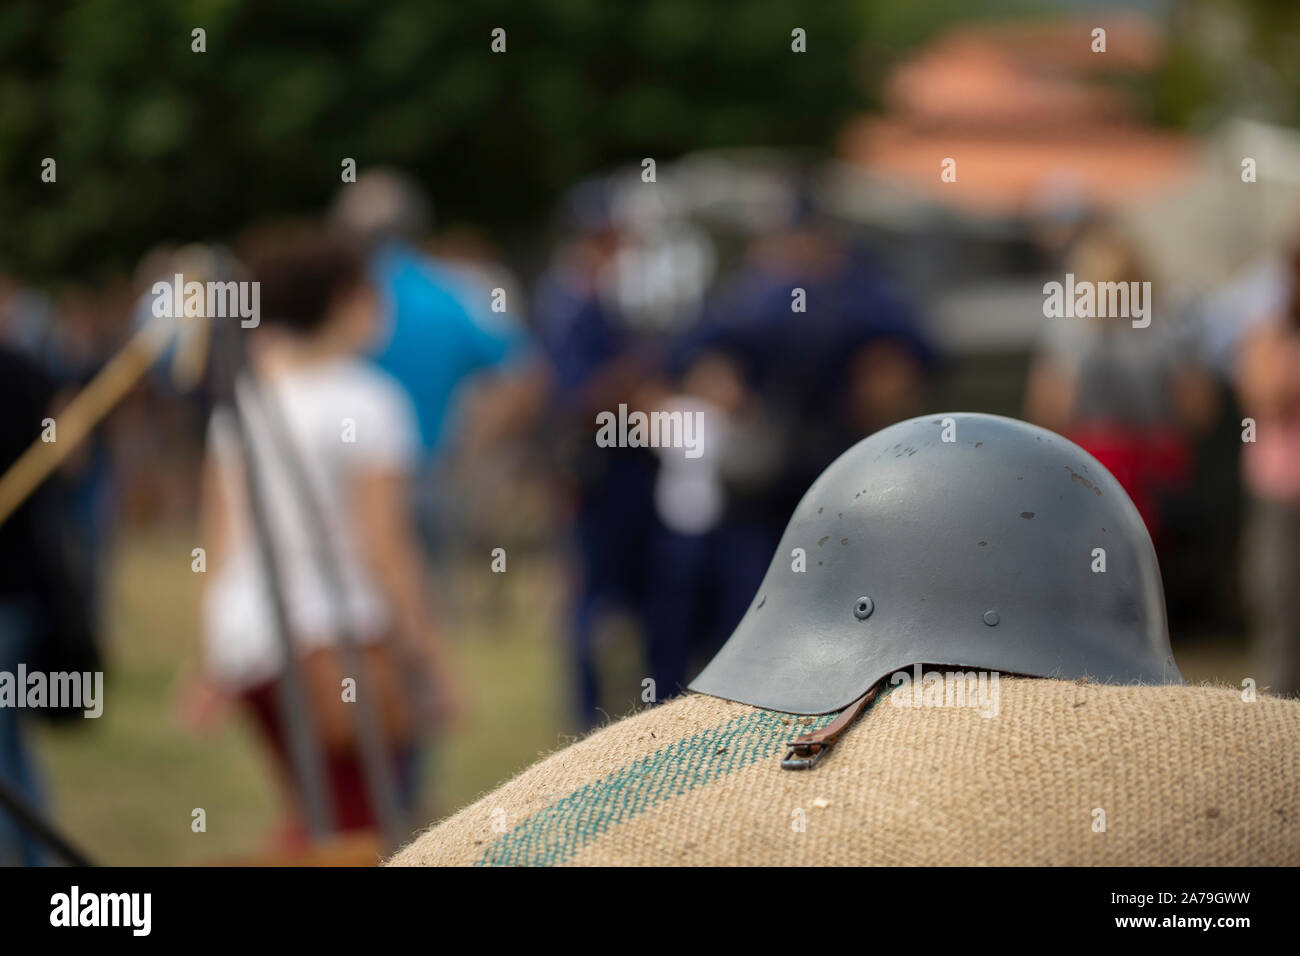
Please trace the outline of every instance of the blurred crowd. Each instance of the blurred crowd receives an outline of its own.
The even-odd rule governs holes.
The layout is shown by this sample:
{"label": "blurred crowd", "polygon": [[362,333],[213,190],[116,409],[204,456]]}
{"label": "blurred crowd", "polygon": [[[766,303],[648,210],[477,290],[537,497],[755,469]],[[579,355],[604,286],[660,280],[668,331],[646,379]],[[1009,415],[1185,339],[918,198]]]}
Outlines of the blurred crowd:
{"label": "blurred crowd", "polygon": [[[438,227],[424,189],[400,171],[366,172],[313,221],[261,224],[225,248],[156,248],[132,276],[96,289],[69,286],[52,296],[0,274],[0,350],[5,408],[1,471],[149,319],[152,283],[173,277],[259,281],[262,319],[254,330],[218,322],[201,346],[181,336],[44,489],[0,527],[0,670],[10,669],[50,632],[51,608],[74,586],[95,619],[106,546],[121,525],[189,522],[197,509],[206,570],[199,638],[182,696],[187,716],[199,725],[232,704],[255,719],[297,813],[285,841],[302,841],[309,800],[285,702],[300,701],[326,746],[317,774],[341,830],[376,826],[376,770],[337,690],[355,652],[384,703],[372,717],[385,751],[393,805],[411,811],[422,739],[462,711],[466,689],[444,607],[457,601],[447,570],[466,551],[491,574],[494,549],[546,545],[567,556],[566,670],[574,722],[589,729],[608,699],[597,652],[611,617],[634,621],[641,643],[647,703],[674,696],[726,638],[752,599],[796,502],[822,469],[857,440],[898,420],[929,411],[956,356],[930,328],[922,294],[883,252],[825,209],[807,177],[792,174],[780,202],[757,221],[720,227],[667,187],[620,170],[578,184],[559,202],[545,249],[519,269],[479,231]],[[1134,499],[1164,560],[1195,541],[1194,495],[1207,435],[1240,407],[1247,522],[1241,539],[1242,605],[1250,623],[1261,688],[1300,693],[1300,254],[1288,252],[1217,292],[1236,306],[1219,312],[1156,281],[1155,322],[1141,330],[1122,318],[1047,319],[1029,365],[1020,415],[1070,437],[1105,463]],[[1105,216],[1083,215],[1037,250],[1042,275],[1105,283],[1150,280],[1140,244]],[[597,414],[627,408],[703,412],[706,452],[597,445]],[[0,773],[40,806],[43,792],[14,711],[0,709]],[[29,559],[47,545],[55,514],[67,545],[44,564]],[[0,854],[38,851],[0,828]],[[1229,568],[1232,555],[1198,557]]]}

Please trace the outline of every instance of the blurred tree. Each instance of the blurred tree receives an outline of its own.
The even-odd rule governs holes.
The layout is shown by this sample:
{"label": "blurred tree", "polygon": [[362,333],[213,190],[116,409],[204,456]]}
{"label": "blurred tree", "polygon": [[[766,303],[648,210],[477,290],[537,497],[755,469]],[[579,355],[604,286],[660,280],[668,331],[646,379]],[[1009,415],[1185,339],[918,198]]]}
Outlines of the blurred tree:
{"label": "blurred tree", "polygon": [[1242,115],[1286,125],[1300,125],[1300,6],[1292,0],[1185,0],[1171,9],[1169,53],[1155,83],[1157,117],[1166,123],[1204,128],[1228,117]]}
{"label": "blurred tree", "polygon": [[[430,186],[441,218],[477,220],[504,235],[534,227],[564,186],[603,165],[650,155],[661,161],[695,148],[746,145],[826,145],[844,117],[860,104],[853,52],[862,20],[852,4],[811,4],[796,8],[780,0],[752,0],[736,5],[695,0],[549,0],[543,3],[312,0],[273,4],[238,0],[5,0],[0,18],[0,265],[33,277],[93,275],[129,266],[154,242],[228,236],[256,218],[320,208],[340,185],[341,160],[354,156],[360,169],[381,163],[405,166]],[[807,54],[791,53],[791,30],[807,30]],[[40,182],[44,157],[57,160],[57,183]],[[491,53],[491,31],[506,29],[507,52]],[[191,52],[193,29],[206,30],[206,53]]]}

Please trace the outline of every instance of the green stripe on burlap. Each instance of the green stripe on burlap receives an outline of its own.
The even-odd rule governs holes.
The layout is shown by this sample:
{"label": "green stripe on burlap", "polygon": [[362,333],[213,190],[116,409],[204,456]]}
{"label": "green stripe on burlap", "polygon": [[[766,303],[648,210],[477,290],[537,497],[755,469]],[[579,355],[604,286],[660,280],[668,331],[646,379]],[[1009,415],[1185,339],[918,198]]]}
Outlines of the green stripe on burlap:
{"label": "green stripe on burlap", "polygon": [[740,715],[725,724],[682,739],[574,791],[536,813],[494,841],[476,865],[560,865],[573,857],[579,850],[613,828],[658,805],[764,759],[779,761],[784,754],[783,745],[795,736],[828,725],[835,715],[815,716],[807,726],[798,722],[800,718],[772,711],[757,710]]}

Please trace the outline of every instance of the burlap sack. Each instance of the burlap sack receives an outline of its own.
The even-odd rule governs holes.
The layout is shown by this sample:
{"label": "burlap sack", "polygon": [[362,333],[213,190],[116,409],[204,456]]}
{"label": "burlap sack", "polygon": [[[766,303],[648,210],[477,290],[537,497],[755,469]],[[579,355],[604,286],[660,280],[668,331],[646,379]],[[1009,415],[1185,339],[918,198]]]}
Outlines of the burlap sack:
{"label": "burlap sack", "polygon": [[1045,680],[1001,678],[996,717],[970,707],[897,707],[886,697],[868,710],[814,770],[797,772],[780,769],[784,741],[832,718],[797,718],[694,694],[632,716],[544,759],[504,785],[418,837],[389,861],[394,865],[524,864],[529,865],[980,865],[1300,864],[1300,702],[1266,697],[1245,703],[1240,691],[1202,687],[1124,687]]}

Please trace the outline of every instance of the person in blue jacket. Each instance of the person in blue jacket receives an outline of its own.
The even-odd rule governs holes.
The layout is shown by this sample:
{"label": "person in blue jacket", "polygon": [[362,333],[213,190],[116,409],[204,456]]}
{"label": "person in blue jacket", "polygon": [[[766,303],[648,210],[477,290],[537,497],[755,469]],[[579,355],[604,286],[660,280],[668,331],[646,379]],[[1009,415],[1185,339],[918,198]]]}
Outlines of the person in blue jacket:
{"label": "person in blue jacket", "polygon": [[609,293],[616,262],[624,242],[624,232],[613,212],[610,182],[598,179],[575,186],[562,203],[562,227],[566,234],[537,287],[533,307],[537,330],[552,366],[552,388],[562,471],[570,477],[573,502],[573,532],[577,563],[570,627],[570,648],[576,713],[583,727],[590,728],[598,718],[600,697],[594,653],[597,630],[604,615],[616,609],[641,617],[647,579],[647,548],[655,518],[652,498],[656,467],[654,457],[647,449],[596,446],[596,415],[625,403],[636,406],[639,389],[655,372],[658,343],[634,322]]}
{"label": "person in blue jacket", "polygon": [[920,412],[926,382],[938,360],[906,292],[870,256],[803,205],[785,226],[754,238],[739,272],[715,294],[700,325],[683,336],[672,351],[666,370],[690,391],[720,399],[714,405],[726,409],[731,437],[717,452],[726,505],[720,520],[704,533],[690,534],[660,522],[651,535],[646,626],[658,685],[670,693],[686,683],[693,658],[704,660],[730,635],[756,592],[789,517],[805,491],[830,462],[859,439],[887,425]]}

